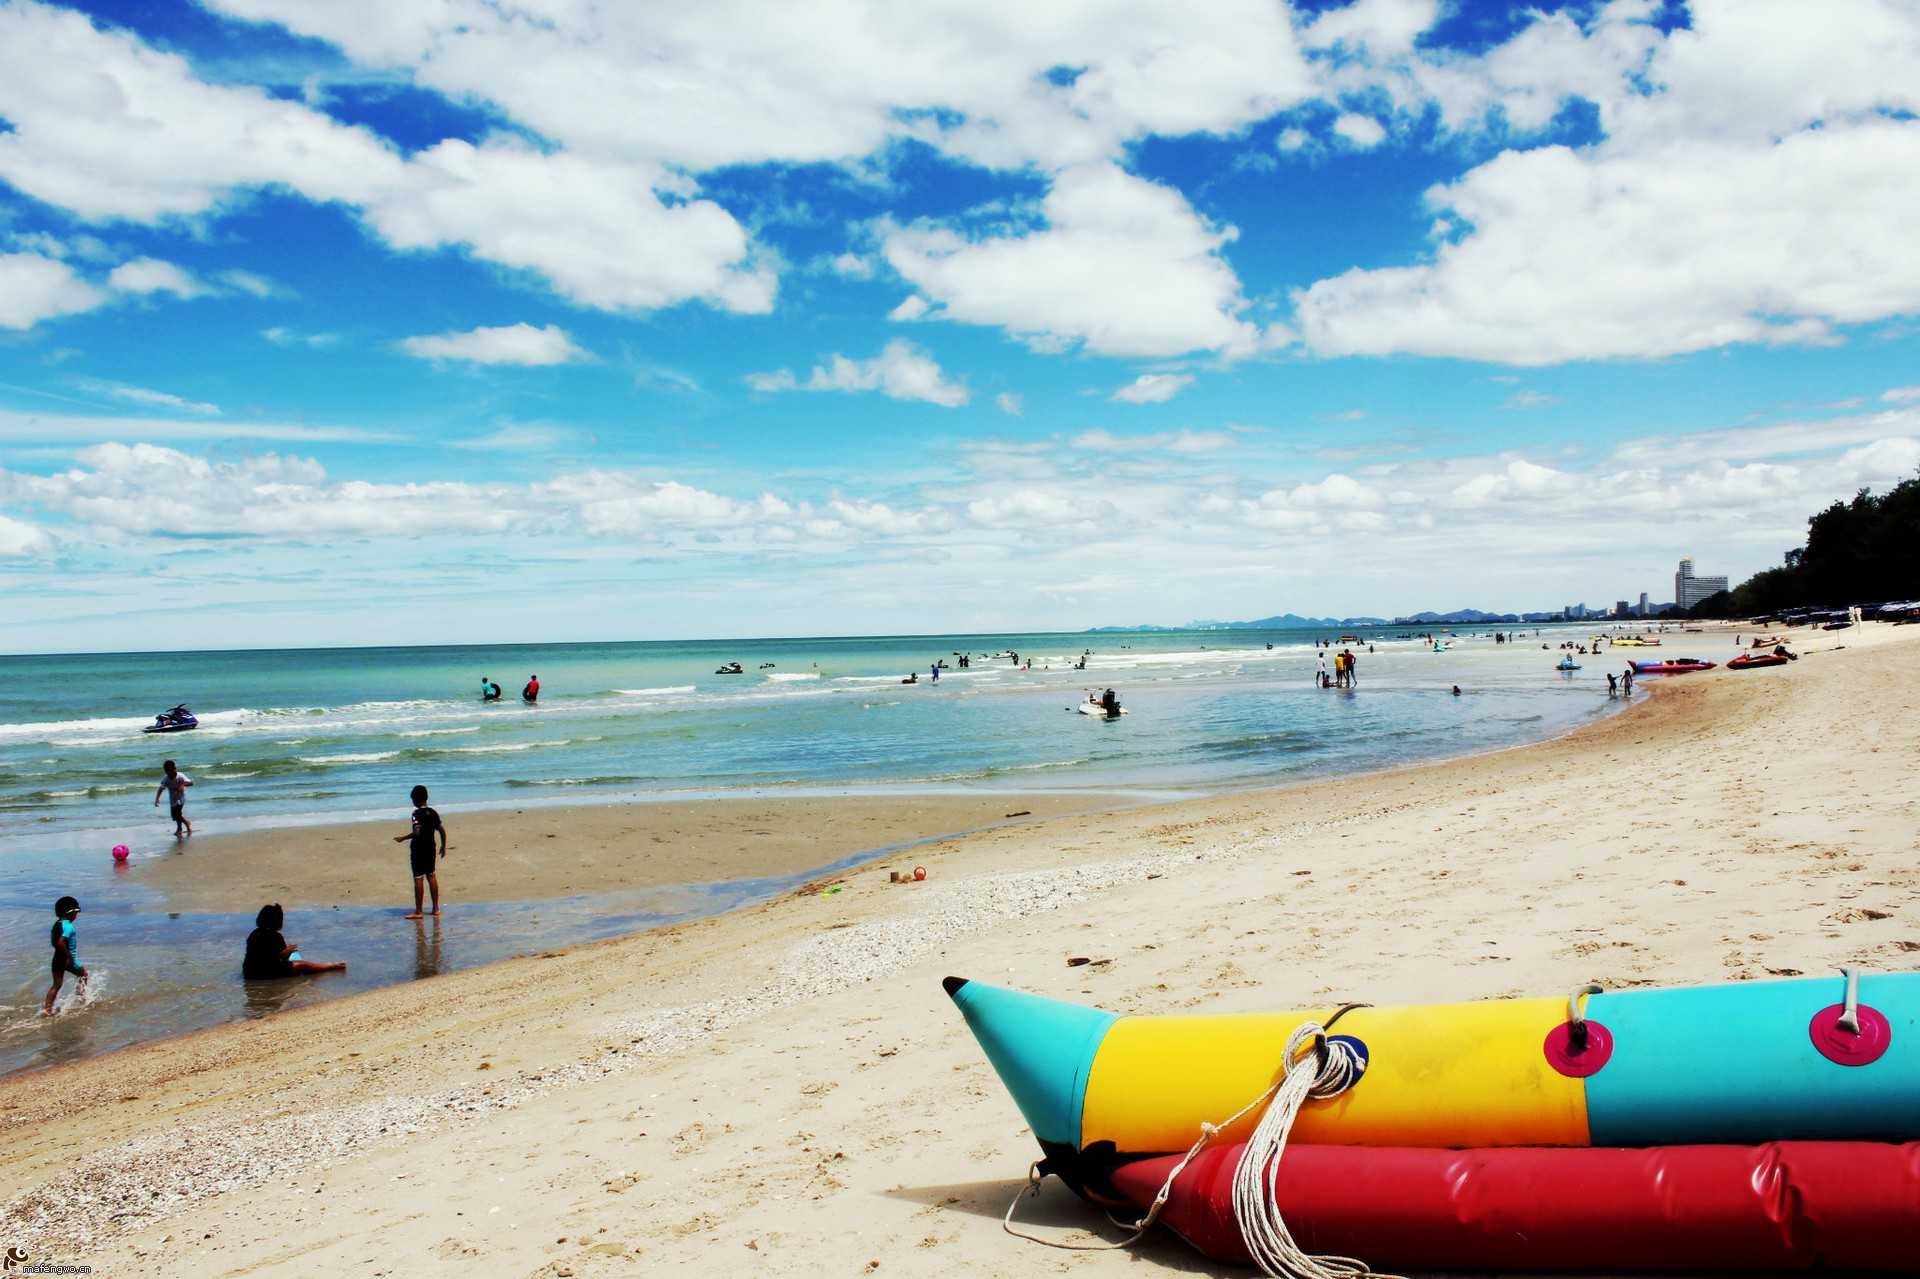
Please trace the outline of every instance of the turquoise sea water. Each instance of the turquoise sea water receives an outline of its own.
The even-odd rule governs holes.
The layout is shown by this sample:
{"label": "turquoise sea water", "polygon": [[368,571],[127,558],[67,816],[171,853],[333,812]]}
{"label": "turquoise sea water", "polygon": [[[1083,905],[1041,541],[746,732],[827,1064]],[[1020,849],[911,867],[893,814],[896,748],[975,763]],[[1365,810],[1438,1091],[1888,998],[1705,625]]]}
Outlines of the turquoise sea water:
{"label": "turquoise sea water", "polygon": [[[1563,732],[1608,710],[1603,671],[1658,653],[1726,657],[1703,643],[1615,653],[1564,676],[1541,647],[1588,634],[1579,626],[1504,645],[1466,628],[1442,654],[1390,627],[1363,631],[1355,692],[1317,689],[1315,640],[1334,633],[1205,631],[0,657],[0,1070],[74,1055],[251,1012],[280,999],[297,1002],[680,918],[780,890],[782,884],[739,884],[718,864],[707,884],[669,892],[461,909],[458,934],[395,947],[388,911],[309,911],[287,929],[313,953],[349,959],[351,975],[246,994],[232,971],[251,917],[168,916],[138,882],[142,860],[177,854],[165,810],[151,807],[162,758],[175,758],[195,782],[188,807],[199,833],[406,814],[408,788],[425,782],[442,811],[654,797],[942,789],[1127,791],[1161,796],[1354,772],[1519,744]],[[83,959],[106,974],[94,1004],[51,1033],[29,1017],[45,988],[51,898],[68,891],[83,900]],[[184,735],[144,736],[139,729],[176,701],[191,705],[202,726]],[[1073,712],[1088,690],[1116,687],[1129,714],[1113,722]],[[526,707],[516,695],[530,674],[542,680],[540,704]],[[483,675],[503,686],[505,701],[481,705]],[[124,841],[134,858],[116,871],[107,850]],[[742,675],[715,674],[729,660],[745,667]],[[928,666],[948,662],[935,684]]]}

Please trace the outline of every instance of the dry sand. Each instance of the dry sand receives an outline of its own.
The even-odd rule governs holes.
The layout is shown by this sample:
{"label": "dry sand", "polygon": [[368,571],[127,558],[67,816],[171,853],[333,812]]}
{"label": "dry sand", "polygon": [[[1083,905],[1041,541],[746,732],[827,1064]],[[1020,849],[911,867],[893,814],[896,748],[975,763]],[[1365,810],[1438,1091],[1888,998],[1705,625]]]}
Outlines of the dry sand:
{"label": "dry sand", "polygon": [[[0,1082],[0,1241],[116,1276],[312,1275],[587,1276],[634,1274],[920,1275],[1131,1274],[1205,1270],[1178,1241],[1156,1236],[1128,1253],[1058,1253],[1005,1236],[997,1221],[1036,1153],[1020,1117],[938,986],[949,971],[1127,1011],[1227,1010],[1556,993],[1587,979],[1613,986],[1911,966],[1920,947],[1920,805],[1911,773],[1920,743],[1920,642],[1920,630],[1874,628],[1801,640],[1816,651],[1790,668],[1672,678],[1642,707],[1548,744],[1389,774],[1001,830],[913,855],[933,872],[925,885],[890,887],[882,866],[850,874],[838,895],[805,894],[694,924],[398,987]],[[1043,1227],[1098,1227],[1097,1215],[1054,1186],[1022,1215]]]}
{"label": "dry sand", "polygon": [[[448,908],[462,901],[532,900],[629,888],[797,875],[859,853],[985,828],[1128,806],[1120,793],[1014,794],[997,793],[729,799],[444,812],[450,848],[437,873]],[[304,905],[404,903],[412,890],[407,847],[392,841],[410,827],[404,809],[392,821],[305,827],[198,838],[182,844],[182,853],[141,867],[143,882],[163,893],[170,908],[184,911],[253,911],[262,900]]]}

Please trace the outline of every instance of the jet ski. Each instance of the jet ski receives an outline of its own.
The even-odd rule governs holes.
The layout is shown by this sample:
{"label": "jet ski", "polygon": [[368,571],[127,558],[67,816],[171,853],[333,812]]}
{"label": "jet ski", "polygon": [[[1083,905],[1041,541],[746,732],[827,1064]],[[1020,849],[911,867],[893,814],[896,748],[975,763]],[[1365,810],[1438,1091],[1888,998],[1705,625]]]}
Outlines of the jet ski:
{"label": "jet ski", "polygon": [[198,726],[198,720],[185,705],[178,705],[164,713],[156,716],[154,723],[141,729],[145,733],[165,733],[191,730]]}
{"label": "jet ski", "polygon": [[744,673],[744,669],[740,662],[735,661],[726,664],[716,669],[715,675],[736,675]]}

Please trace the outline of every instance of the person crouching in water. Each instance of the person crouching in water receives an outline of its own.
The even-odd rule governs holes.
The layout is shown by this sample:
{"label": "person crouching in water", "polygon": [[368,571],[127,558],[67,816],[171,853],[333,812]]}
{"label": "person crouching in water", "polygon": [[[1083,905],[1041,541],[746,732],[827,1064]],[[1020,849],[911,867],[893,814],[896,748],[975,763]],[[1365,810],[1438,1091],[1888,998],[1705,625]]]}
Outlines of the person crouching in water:
{"label": "person crouching in water", "polygon": [[65,974],[72,973],[77,979],[75,998],[84,997],[88,980],[88,971],[78,964],[75,922],[81,907],[73,896],[62,896],[54,906],[56,918],[51,934],[53,952],[51,974],[52,980],[43,1005],[43,1016],[55,1016],[55,1003],[63,984]]}
{"label": "person crouching in water", "polygon": [[263,905],[256,917],[256,926],[247,938],[242,973],[245,980],[266,980],[346,970],[346,962],[325,963],[303,960],[295,944],[286,942],[281,930],[284,926],[284,913],[280,904]]}

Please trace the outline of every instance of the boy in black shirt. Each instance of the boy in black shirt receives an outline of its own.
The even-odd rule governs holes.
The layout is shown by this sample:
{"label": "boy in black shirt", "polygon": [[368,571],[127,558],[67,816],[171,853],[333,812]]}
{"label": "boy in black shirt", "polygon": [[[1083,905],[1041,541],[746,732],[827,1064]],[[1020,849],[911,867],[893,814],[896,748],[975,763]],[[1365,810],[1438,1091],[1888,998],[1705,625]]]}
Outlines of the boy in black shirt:
{"label": "boy in black shirt", "polygon": [[427,805],[429,794],[426,786],[416,785],[409,794],[414,805],[410,831],[394,838],[395,843],[410,842],[411,867],[414,878],[414,911],[403,918],[422,919],[423,879],[431,892],[432,914],[436,916],[440,913],[440,896],[435,869],[435,835],[438,834],[438,856],[444,859],[448,849],[446,829],[437,811]]}

